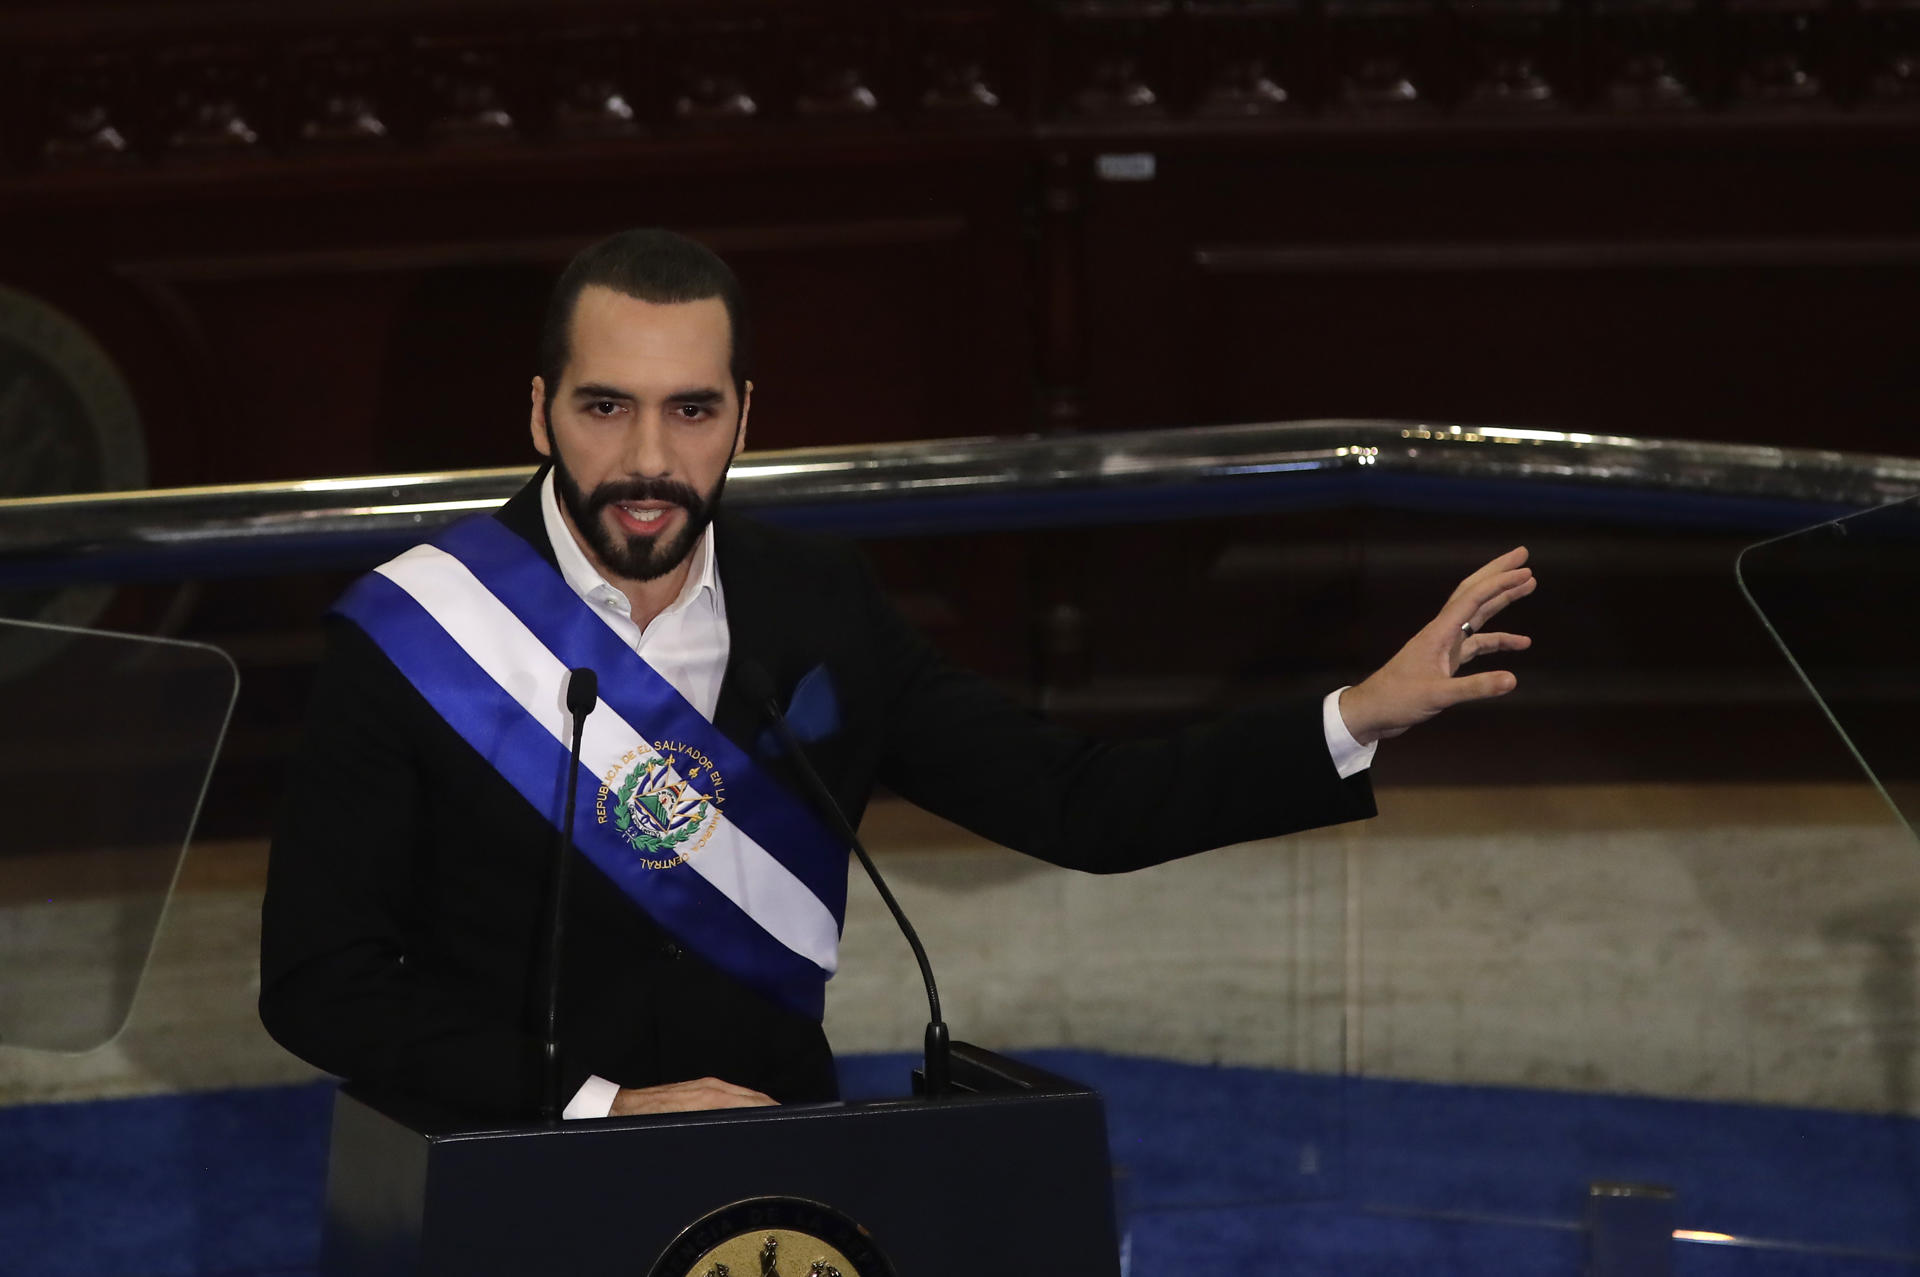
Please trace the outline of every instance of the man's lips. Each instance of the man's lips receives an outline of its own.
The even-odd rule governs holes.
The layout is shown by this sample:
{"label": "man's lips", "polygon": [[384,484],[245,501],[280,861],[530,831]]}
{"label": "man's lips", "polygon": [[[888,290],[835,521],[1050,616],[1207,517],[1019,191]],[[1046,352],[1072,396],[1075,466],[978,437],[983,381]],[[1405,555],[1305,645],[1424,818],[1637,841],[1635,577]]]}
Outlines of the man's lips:
{"label": "man's lips", "polygon": [[662,501],[611,502],[610,507],[618,524],[631,535],[650,536],[658,533],[670,523],[670,514],[682,508],[675,503]]}

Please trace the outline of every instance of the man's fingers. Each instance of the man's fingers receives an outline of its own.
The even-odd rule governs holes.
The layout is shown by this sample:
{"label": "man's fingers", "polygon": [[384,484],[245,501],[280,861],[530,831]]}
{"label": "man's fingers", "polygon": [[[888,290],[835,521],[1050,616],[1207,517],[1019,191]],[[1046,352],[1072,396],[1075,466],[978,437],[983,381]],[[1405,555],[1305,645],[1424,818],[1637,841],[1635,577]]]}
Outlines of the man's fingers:
{"label": "man's fingers", "polygon": [[777,1102],[770,1097],[755,1091],[731,1091],[719,1093],[722,1101],[712,1106],[728,1108],[776,1106]]}
{"label": "man's fingers", "polygon": [[701,1079],[634,1089],[623,1089],[617,1096],[612,1111],[614,1116],[623,1116],[745,1107],[774,1106],[778,1102],[763,1093],[716,1078]]}
{"label": "man's fingers", "polygon": [[1511,692],[1517,685],[1517,678],[1509,671],[1491,671],[1480,674],[1457,677],[1446,681],[1445,685],[1446,705],[1455,705],[1471,701],[1494,698]]}
{"label": "man's fingers", "polygon": [[1521,651],[1531,646],[1531,639],[1522,635],[1483,632],[1485,624],[1513,601],[1532,593],[1537,586],[1522,545],[1488,562],[1461,583],[1437,616],[1381,668],[1342,698],[1341,712],[1356,739],[1366,742],[1396,735],[1455,704],[1505,695],[1517,686],[1517,678],[1507,670],[1462,676],[1457,671],[1466,663],[1492,652]]}
{"label": "man's fingers", "polygon": [[1529,555],[1528,547],[1520,546],[1492,560],[1478,568],[1460,583],[1453,595],[1455,599],[1476,591],[1485,580],[1522,567],[1527,563]]}
{"label": "man's fingers", "polygon": [[1458,631],[1463,624],[1474,622],[1483,609],[1490,607],[1508,593],[1520,598],[1523,589],[1530,593],[1533,578],[1531,569],[1522,567],[1507,570],[1479,581],[1470,591],[1465,586],[1450,600],[1436,620],[1445,632]]}
{"label": "man's fingers", "polygon": [[710,1076],[685,1083],[675,1085],[695,1086],[719,1089],[745,1095],[754,1095],[759,1093],[717,1077]]}
{"label": "man's fingers", "polygon": [[1500,632],[1476,634],[1463,643],[1457,663],[1463,665],[1489,653],[1519,651],[1527,649],[1532,644],[1529,636]]}
{"label": "man's fingers", "polygon": [[1531,594],[1538,585],[1537,577],[1530,576],[1518,584],[1507,589],[1481,606],[1475,613],[1470,622],[1476,632],[1483,630],[1492,619],[1513,602]]}
{"label": "man's fingers", "polygon": [[709,1077],[684,1085],[711,1091],[752,1104],[770,1105],[776,1103],[761,1092],[714,1077]]}

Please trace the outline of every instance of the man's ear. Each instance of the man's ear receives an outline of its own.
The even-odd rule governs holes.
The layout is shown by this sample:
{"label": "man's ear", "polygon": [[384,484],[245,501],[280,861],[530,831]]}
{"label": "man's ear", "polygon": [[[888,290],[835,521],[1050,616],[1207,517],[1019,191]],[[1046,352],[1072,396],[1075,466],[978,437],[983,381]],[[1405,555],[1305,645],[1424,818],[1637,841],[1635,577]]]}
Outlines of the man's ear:
{"label": "man's ear", "polygon": [[550,442],[545,420],[545,388],[543,378],[536,375],[531,382],[530,430],[533,445],[537,453],[543,456],[550,456]]}
{"label": "man's ear", "polygon": [[733,452],[736,456],[745,449],[747,434],[747,424],[753,388],[753,383],[749,380],[744,383],[743,387],[739,419]]}

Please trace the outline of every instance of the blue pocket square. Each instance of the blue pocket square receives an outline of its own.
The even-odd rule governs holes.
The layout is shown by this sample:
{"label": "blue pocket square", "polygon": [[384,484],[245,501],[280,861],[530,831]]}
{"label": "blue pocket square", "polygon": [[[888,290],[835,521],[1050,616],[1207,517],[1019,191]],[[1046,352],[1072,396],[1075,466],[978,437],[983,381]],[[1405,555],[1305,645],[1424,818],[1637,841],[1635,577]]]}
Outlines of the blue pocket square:
{"label": "blue pocket square", "polygon": [[[785,714],[795,737],[803,743],[813,743],[826,739],[839,731],[841,726],[839,706],[832,677],[826,666],[822,663],[806,673],[796,685]],[[777,734],[769,729],[762,734],[758,743],[760,752],[768,756],[776,756],[783,751]]]}

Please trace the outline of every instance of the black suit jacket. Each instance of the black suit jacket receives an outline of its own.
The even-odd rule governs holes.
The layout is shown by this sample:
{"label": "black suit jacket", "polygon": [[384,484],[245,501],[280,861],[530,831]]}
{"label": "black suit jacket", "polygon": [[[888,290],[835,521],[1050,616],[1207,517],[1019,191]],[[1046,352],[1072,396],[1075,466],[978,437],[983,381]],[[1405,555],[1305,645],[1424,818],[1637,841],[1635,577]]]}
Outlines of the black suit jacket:
{"label": "black suit jacket", "polygon": [[[553,827],[443,721],[354,623],[331,616],[309,724],[273,844],[263,917],[261,1018],[276,1039],[305,1061],[368,1086],[492,1115],[530,1114],[538,1107],[541,931]],[[999,844],[1063,866],[1096,872],[1127,871],[1211,848],[1374,814],[1367,774],[1340,780],[1324,746],[1318,699],[1246,710],[1165,738],[1105,744],[1039,719],[975,675],[951,666],[892,609],[851,546],[722,514],[713,526],[731,636],[730,670],[715,712],[716,728],[753,753],[766,728],[763,715],[734,685],[733,671],[754,660],[770,673],[783,703],[806,672],[824,664],[839,696],[839,730],[807,745],[809,758],[856,824],[876,783]],[[568,1095],[592,1072],[631,1087],[715,1075],[789,1101],[833,1096],[832,1058],[818,1023],[779,1008],[690,953],[583,858],[575,863],[562,1008],[562,1075]],[[535,479],[495,516],[551,561]],[[1140,795],[1205,792],[1209,800],[1174,829],[1141,817]],[[760,754],[769,770],[804,794],[785,761]]]}

